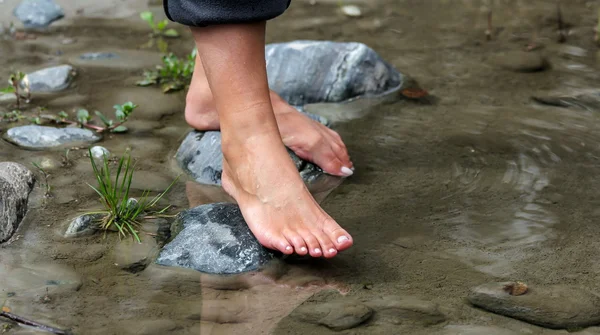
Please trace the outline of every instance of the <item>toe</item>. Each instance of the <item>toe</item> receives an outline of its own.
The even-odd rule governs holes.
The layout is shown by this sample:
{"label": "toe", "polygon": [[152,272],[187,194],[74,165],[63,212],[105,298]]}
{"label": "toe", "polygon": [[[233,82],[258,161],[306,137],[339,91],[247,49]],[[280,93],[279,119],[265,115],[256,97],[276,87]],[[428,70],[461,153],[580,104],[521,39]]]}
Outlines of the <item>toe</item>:
{"label": "toe", "polygon": [[318,240],[317,239],[314,235],[309,232],[302,232],[301,234],[303,239],[307,245],[309,254],[313,257],[319,257],[323,256],[322,248],[321,247]]}
{"label": "toe", "polygon": [[289,255],[294,253],[294,249],[290,242],[282,235],[278,236],[269,236],[263,239],[259,238],[259,243],[268,248],[278,250],[284,254]]}
{"label": "toe", "polygon": [[325,258],[329,258],[333,257],[338,254],[336,253],[338,252],[330,238],[322,231],[314,231],[313,233],[319,242],[322,251]]}
{"label": "toe", "polygon": [[342,251],[349,248],[353,243],[352,236],[346,231],[337,224],[333,219],[329,218],[324,222],[323,229],[325,233],[334,244],[338,251]]}
{"label": "toe", "polygon": [[303,256],[307,254],[308,253],[308,249],[304,240],[298,233],[290,231],[284,233],[284,235],[289,242],[290,242],[294,249],[297,254]]}

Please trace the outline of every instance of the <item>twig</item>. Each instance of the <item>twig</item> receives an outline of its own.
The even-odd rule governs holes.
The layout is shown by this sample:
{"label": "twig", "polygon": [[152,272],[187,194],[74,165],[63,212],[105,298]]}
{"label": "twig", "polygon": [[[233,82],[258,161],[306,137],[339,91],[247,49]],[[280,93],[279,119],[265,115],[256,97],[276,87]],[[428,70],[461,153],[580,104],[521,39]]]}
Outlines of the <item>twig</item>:
{"label": "twig", "polygon": [[11,313],[3,311],[0,311],[0,317],[3,317],[18,323],[24,325],[36,328],[36,329],[48,332],[59,335],[72,335],[69,331],[58,329],[48,326],[32,321]]}
{"label": "twig", "polygon": [[559,37],[558,42],[563,44],[566,40],[566,36],[564,30],[564,23],[562,17],[561,4],[561,0],[557,0],[557,17],[558,25]]}
{"label": "twig", "polygon": [[487,30],[485,31],[486,39],[489,41],[491,41],[492,37],[492,28],[493,30],[492,24],[492,20],[493,4],[493,0],[490,0],[490,6],[489,11],[487,15]]}

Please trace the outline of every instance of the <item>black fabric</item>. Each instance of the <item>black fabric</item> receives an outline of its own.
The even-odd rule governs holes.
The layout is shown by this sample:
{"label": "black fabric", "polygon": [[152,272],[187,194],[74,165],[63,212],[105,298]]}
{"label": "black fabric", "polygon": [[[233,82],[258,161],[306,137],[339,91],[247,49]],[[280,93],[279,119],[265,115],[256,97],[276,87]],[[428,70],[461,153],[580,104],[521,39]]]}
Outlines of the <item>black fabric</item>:
{"label": "black fabric", "polygon": [[163,0],[164,9],[167,16],[170,20],[185,25],[198,27],[221,24],[244,23],[270,20],[284,13],[290,5],[291,0]]}

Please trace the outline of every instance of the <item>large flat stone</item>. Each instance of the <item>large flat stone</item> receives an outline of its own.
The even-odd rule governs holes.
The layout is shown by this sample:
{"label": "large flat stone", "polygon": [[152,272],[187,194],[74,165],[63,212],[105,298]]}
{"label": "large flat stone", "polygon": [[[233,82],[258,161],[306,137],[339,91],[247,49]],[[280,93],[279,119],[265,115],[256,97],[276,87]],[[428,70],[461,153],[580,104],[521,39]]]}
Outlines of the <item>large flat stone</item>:
{"label": "large flat stone", "polygon": [[70,145],[88,144],[96,142],[102,139],[97,134],[87,129],[76,128],[72,127],[66,128],[57,128],[45,126],[28,125],[9,129],[5,135],[7,140],[21,147],[29,149],[46,149]]}

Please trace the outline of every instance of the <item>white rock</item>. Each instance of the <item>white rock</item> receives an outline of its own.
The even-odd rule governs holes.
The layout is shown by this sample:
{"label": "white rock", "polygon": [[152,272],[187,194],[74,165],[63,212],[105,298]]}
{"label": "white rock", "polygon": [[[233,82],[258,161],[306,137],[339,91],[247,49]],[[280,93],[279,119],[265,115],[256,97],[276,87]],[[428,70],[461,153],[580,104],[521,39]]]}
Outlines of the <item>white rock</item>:
{"label": "white rock", "polygon": [[342,6],[341,9],[342,13],[348,16],[353,17],[360,17],[362,14],[361,10],[358,6],[352,5],[344,5],[346,6]]}

